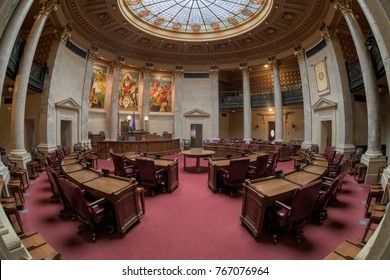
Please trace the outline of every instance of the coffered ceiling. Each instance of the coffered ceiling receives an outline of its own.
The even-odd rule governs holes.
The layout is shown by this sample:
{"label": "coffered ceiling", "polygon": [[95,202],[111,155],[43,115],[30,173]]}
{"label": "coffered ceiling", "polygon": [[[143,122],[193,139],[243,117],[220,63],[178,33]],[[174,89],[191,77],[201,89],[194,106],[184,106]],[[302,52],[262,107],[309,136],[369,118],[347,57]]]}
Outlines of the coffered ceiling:
{"label": "coffered ceiling", "polygon": [[116,59],[118,55],[124,56],[126,64],[142,67],[146,61],[151,61],[155,66],[163,68],[172,68],[178,64],[189,70],[194,69],[209,69],[210,65],[217,64],[220,69],[235,69],[240,62],[245,61],[250,65],[260,65],[266,63],[270,55],[275,55],[278,60],[290,60],[293,56],[293,47],[300,42],[305,49],[311,48],[321,40],[321,34],[318,29],[321,22],[325,22],[329,26],[338,25],[342,15],[331,6],[330,1],[324,0],[271,0],[271,9],[261,23],[236,35],[226,36],[222,38],[217,36],[198,40],[195,34],[189,39],[179,33],[175,36],[160,36],[158,32],[148,32],[145,28],[141,29],[137,22],[130,23],[122,11],[123,0],[69,0],[61,2],[59,9],[51,14],[48,27],[62,30],[66,24],[71,23],[74,29],[71,34],[71,41],[84,50],[88,50],[93,43],[99,47],[99,56],[109,61]]}

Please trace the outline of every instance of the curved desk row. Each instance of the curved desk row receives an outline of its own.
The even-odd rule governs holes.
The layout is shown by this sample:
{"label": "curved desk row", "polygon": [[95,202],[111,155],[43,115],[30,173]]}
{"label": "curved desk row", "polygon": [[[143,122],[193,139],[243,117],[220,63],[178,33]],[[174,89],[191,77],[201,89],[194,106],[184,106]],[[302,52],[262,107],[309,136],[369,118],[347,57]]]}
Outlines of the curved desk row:
{"label": "curved desk row", "polygon": [[[137,188],[138,182],[133,178],[129,179],[111,175],[105,175],[93,169],[88,168],[84,165],[78,162],[77,158],[70,156],[72,157],[66,157],[61,163],[61,168],[67,179],[76,184],[81,188],[85,190],[89,193],[97,197],[103,197],[113,205],[118,232],[122,235],[124,235],[128,229],[138,222],[140,221],[141,216],[143,213],[140,209],[138,202]],[[143,198],[141,197],[141,203],[143,202]]]}
{"label": "curved desk row", "polygon": [[140,152],[138,151],[146,152],[153,155],[170,155],[177,154],[181,152],[180,143],[180,139],[173,139],[169,140],[165,140],[133,141],[97,141],[97,154],[99,159],[106,159],[110,158],[109,150],[112,148],[117,154],[124,154],[134,152]]}
{"label": "curved desk row", "polygon": [[240,218],[243,225],[247,227],[256,239],[261,237],[263,229],[263,224],[267,207],[271,206],[276,199],[283,202],[293,198],[296,189],[301,186],[305,185],[322,177],[327,169],[326,167],[307,165],[300,170],[292,171],[282,175],[263,178],[250,181],[249,179],[245,181],[244,185],[242,210]]}

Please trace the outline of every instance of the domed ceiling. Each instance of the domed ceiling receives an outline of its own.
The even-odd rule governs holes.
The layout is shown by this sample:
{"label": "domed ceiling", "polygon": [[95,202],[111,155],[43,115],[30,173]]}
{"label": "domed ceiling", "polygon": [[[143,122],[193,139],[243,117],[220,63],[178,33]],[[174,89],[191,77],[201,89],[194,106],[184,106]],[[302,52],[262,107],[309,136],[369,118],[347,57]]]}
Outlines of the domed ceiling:
{"label": "domed ceiling", "polygon": [[321,21],[329,25],[340,20],[341,14],[332,7],[329,1],[322,0],[181,0],[166,1],[162,0],[70,0],[61,2],[58,10],[51,17],[54,26],[59,29],[71,22],[74,30],[71,34],[71,42],[88,51],[93,42],[99,47],[99,55],[109,60],[115,60],[118,55],[124,56],[127,63],[142,67],[146,61],[152,61],[155,66],[166,67],[179,64],[188,69],[206,66],[205,70],[212,64],[216,64],[222,69],[236,68],[240,62],[245,61],[252,65],[265,63],[271,54],[275,54],[278,59],[293,57],[293,47],[300,42],[304,48],[310,48],[321,40],[321,35],[318,29]]}

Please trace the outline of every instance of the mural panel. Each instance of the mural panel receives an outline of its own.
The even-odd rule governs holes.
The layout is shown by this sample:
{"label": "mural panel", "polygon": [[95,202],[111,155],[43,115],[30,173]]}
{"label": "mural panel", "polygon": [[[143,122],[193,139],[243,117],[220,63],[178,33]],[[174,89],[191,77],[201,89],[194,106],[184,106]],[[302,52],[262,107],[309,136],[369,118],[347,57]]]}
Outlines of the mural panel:
{"label": "mural panel", "polygon": [[172,76],[151,76],[150,84],[149,101],[149,112],[172,112]]}
{"label": "mural panel", "polygon": [[106,90],[107,68],[108,67],[103,67],[95,65],[93,71],[92,80],[92,84],[90,92],[89,101],[89,107],[91,108],[95,108],[104,109],[104,102]]}
{"label": "mural panel", "polygon": [[131,72],[125,72],[122,76],[119,89],[119,109],[126,110],[138,111],[138,103],[139,97],[138,93],[139,87],[139,73]]}

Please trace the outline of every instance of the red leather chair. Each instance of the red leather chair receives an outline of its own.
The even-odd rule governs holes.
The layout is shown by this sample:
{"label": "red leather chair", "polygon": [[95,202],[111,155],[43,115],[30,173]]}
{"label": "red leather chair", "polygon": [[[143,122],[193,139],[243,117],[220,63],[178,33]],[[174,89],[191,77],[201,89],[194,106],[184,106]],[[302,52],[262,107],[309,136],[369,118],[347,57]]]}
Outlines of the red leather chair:
{"label": "red leather chair", "polygon": [[275,171],[275,170],[277,166],[279,155],[279,151],[275,151],[275,152],[270,153],[268,157],[267,170],[266,174],[268,175],[266,176],[270,176],[274,175]]}
{"label": "red leather chair", "polygon": [[261,155],[263,156],[258,156],[256,160],[256,166],[253,166],[249,165],[248,170],[246,177],[252,180],[255,179],[265,177],[267,172],[268,156],[269,155]]}
{"label": "red leather chair", "polygon": [[96,200],[91,201],[86,198],[85,194],[78,186],[71,182],[63,178],[59,178],[59,184],[62,189],[64,194],[68,201],[73,214],[73,220],[79,219],[84,225],[79,226],[79,232],[84,229],[88,228],[92,230],[92,242],[96,242],[96,229],[97,225],[107,222],[106,227],[107,225],[110,229],[111,234],[115,228],[110,224],[113,212],[109,204],[107,203],[105,198],[101,198]]}
{"label": "red leather chair", "polygon": [[238,158],[230,160],[228,169],[221,168],[218,174],[218,189],[221,194],[224,191],[228,191],[233,198],[235,191],[242,189],[244,181],[245,181],[247,172],[249,167],[250,160],[247,158],[242,159]]}
{"label": "red leather chair", "polygon": [[110,151],[111,157],[113,161],[114,165],[114,174],[117,176],[129,178],[132,177],[137,178],[138,174],[136,167],[133,165],[127,165],[127,163],[124,157],[114,153]]}
{"label": "red leather chair", "polygon": [[320,224],[323,224],[328,215],[327,210],[328,205],[331,200],[334,199],[338,188],[343,178],[343,174],[341,174],[333,180],[329,187],[327,185],[324,189],[320,189],[319,194],[319,196],[314,206],[313,211],[313,218],[317,218]]}
{"label": "red leather chair", "polygon": [[143,187],[147,190],[151,192],[151,196],[154,196],[156,191],[167,192],[167,172],[163,169],[157,170],[153,159],[144,157],[136,158],[136,164],[139,175],[139,185]]}
{"label": "red leather chair", "polygon": [[58,147],[55,151],[57,155],[58,160],[61,162],[65,156],[64,151],[62,147]]}
{"label": "red leather chair", "polygon": [[65,197],[64,193],[59,184],[59,178],[56,173],[54,169],[47,165],[46,164],[45,168],[50,184],[53,195],[52,194],[51,200],[52,202],[57,201],[58,201],[62,204],[63,208],[58,214],[61,218],[63,213],[68,212],[70,211],[70,207],[66,197]]}
{"label": "red leather chair", "polygon": [[300,243],[300,233],[302,232],[302,228],[309,222],[312,211],[319,194],[322,181],[319,179],[298,188],[297,189],[294,194],[291,205],[287,205],[279,201],[274,201],[274,207],[271,208],[269,215],[270,223],[280,229],[279,233],[273,235],[273,242],[277,245],[277,237],[281,234],[286,233],[293,234],[297,243]]}

